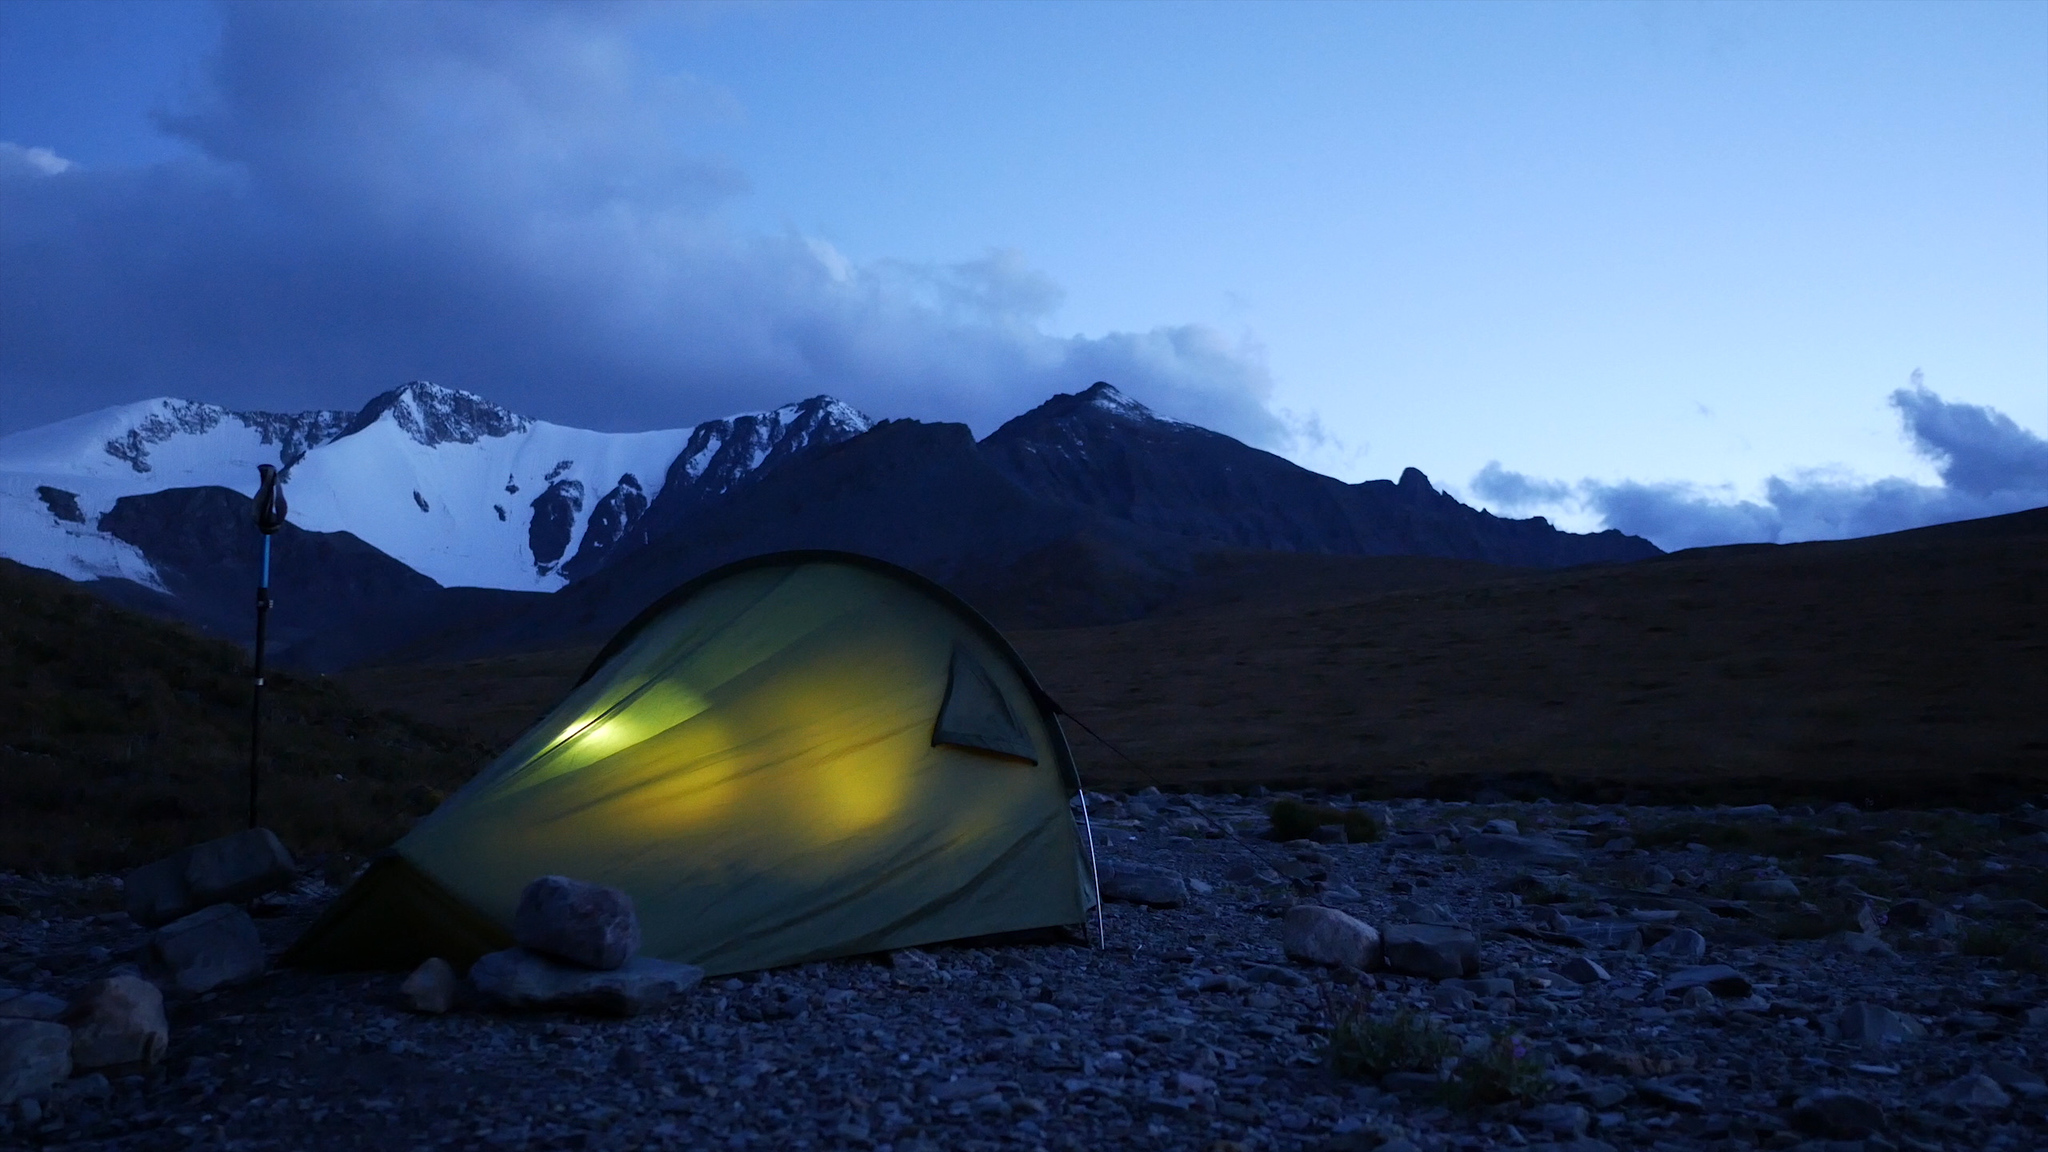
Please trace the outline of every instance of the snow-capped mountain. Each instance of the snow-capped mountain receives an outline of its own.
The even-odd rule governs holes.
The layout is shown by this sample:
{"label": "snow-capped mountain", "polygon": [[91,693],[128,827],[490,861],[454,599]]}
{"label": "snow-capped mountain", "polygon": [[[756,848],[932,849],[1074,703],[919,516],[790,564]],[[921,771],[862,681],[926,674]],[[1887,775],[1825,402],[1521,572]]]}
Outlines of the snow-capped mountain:
{"label": "snow-capped mountain", "polygon": [[258,464],[273,463],[283,471],[293,524],[314,532],[348,532],[444,586],[549,591],[598,566],[670,485],[726,493],[805,450],[856,436],[870,425],[865,415],[827,396],[679,430],[606,434],[528,419],[468,393],[416,381],[375,398],[359,412],[243,413],[193,401],[158,399],[112,408],[0,438],[0,555],[78,579],[118,577],[161,589],[153,564],[140,549],[99,529],[99,521],[120,499],[177,488],[218,486],[253,495]]}

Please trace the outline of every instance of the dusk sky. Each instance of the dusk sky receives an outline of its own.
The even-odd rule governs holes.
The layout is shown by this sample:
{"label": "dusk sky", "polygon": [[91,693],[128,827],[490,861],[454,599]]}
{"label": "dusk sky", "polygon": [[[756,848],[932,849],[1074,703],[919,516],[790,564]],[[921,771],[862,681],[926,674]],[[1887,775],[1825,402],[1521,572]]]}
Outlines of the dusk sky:
{"label": "dusk sky", "polygon": [[571,4],[232,4],[0,3],[0,433],[159,394],[254,408],[350,407],[411,378],[466,388],[539,418],[608,430],[672,426],[827,392],[877,416],[966,421],[981,435],[1050,395],[1106,379],[1163,414],[1208,425],[1350,481],[1421,467],[1441,488],[1499,512],[1644,533],[1664,546],[1853,535],[2048,503],[2048,4]]}

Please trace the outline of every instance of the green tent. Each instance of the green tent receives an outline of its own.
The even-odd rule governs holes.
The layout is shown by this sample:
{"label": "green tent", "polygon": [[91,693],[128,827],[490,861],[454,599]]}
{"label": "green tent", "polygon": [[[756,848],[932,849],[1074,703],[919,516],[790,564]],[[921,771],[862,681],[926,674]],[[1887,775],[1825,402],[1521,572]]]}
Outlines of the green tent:
{"label": "green tent", "polygon": [[667,595],[611,641],[565,700],[369,868],[294,945],[286,961],[321,968],[402,968],[438,954],[460,967],[511,942],[509,927],[522,887],[541,874],[561,874],[622,888],[636,901],[647,955],[699,965],[717,975],[1014,930],[1084,922],[1096,899],[1089,856],[1068,808],[1079,783],[1051,702],[1006,640],[973,610],[937,585],[896,567],[848,553],[794,552],[754,558],[712,572]]}

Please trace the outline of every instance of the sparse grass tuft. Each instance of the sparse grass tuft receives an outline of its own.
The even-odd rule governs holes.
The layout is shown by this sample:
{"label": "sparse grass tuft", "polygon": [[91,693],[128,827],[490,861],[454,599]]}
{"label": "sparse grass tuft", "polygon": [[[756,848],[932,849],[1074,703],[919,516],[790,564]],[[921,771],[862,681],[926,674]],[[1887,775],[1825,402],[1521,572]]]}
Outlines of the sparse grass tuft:
{"label": "sparse grass tuft", "polygon": [[1446,1088],[1447,1101],[1457,1107],[1474,1108],[1515,1101],[1533,1102],[1541,1100],[1549,1093],[1551,1086],[1546,1074],[1549,1068],[1549,1060],[1531,1047],[1525,1037],[1509,1033],[1494,1035],[1482,1050],[1460,1059]]}
{"label": "sparse grass tuft", "polygon": [[2024,941],[2026,933],[2010,924],[1973,925],[1966,930],[1960,942],[1959,950],[1964,955],[1982,957],[2005,957]]}
{"label": "sparse grass tuft", "polygon": [[1378,814],[1367,808],[1339,808],[1287,799],[1273,801],[1269,809],[1273,838],[1282,841],[1312,838],[1318,828],[1335,825],[1343,827],[1347,843],[1377,842],[1385,831]]}
{"label": "sparse grass tuft", "polygon": [[1446,1058],[1459,1051],[1456,1039],[1433,1020],[1404,1008],[1389,1016],[1373,1014],[1368,999],[1360,997],[1335,1010],[1326,1053],[1332,1070],[1339,1076],[1372,1080],[1391,1072],[1435,1072]]}

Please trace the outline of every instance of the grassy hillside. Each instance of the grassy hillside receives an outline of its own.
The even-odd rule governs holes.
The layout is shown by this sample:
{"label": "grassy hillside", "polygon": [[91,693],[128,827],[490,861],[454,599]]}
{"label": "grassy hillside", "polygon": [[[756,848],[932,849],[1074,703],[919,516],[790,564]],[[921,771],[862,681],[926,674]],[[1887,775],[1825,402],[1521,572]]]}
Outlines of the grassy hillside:
{"label": "grassy hillside", "polygon": [[1890,804],[2004,804],[2048,787],[2048,510],[1852,541],[1702,549],[1637,564],[1517,577],[1474,586],[1363,597],[1350,604],[1245,603],[1230,611],[1106,627],[1017,634],[1016,642],[1054,696],[1150,770],[1147,777],[1077,734],[1083,773],[1097,783],[1220,786],[1265,781],[1387,792],[1469,795],[1479,790],[1738,801],[1808,796]]}
{"label": "grassy hillside", "polygon": [[[1710,801],[1842,798],[1891,805],[1999,805],[2048,788],[2048,510],[1855,541],[1703,549],[1637,564],[1532,574],[1485,568],[1378,573],[1323,557],[1263,556],[1216,567],[1192,598],[1160,616],[1124,625],[1011,633],[1052,695],[1145,766],[1137,771],[1070,727],[1085,775],[1094,785],[1234,788],[1260,782],[1391,793],[1471,796],[1483,791]],[[589,647],[459,663],[362,670],[345,678],[364,698],[461,731],[476,742],[502,746],[562,696],[595,651]]]}
{"label": "grassy hillside", "polygon": [[[233,645],[114,607],[59,577],[0,560],[0,869],[66,872],[118,869],[141,863],[185,844],[233,831],[245,824],[250,684],[247,660]],[[409,717],[368,711],[340,686],[324,679],[271,675],[267,695],[263,820],[299,854],[366,854],[383,847],[482,764],[482,746]]]}

